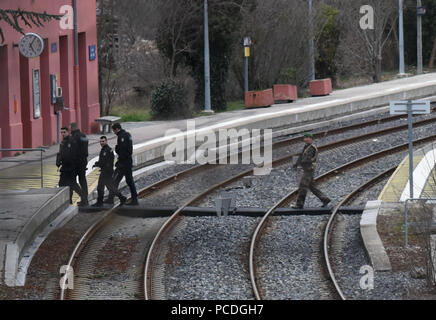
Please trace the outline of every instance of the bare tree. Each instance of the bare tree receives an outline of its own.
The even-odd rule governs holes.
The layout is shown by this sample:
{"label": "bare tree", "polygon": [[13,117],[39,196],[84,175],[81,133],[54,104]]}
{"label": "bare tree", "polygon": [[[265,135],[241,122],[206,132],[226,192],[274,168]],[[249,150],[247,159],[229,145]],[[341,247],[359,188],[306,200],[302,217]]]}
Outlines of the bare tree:
{"label": "bare tree", "polygon": [[168,67],[168,76],[172,78],[176,76],[177,72],[177,68],[184,56],[192,50],[192,44],[196,39],[197,33],[190,29],[190,25],[194,19],[202,15],[203,7],[199,1],[195,0],[173,1],[175,0],[162,0],[158,8],[159,15],[162,18],[157,36],[157,40],[160,51],[166,56],[169,57]]}
{"label": "bare tree", "polygon": [[119,0],[99,0],[98,4],[99,12],[98,18],[100,83],[100,98],[102,105],[102,114],[110,114],[113,104],[130,94],[133,87],[141,91],[151,86],[156,81],[162,78],[160,74],[162,64],[156,50],[156,46],[153,40],[158,21],[156,13],[159,1],[155,0],[144,1],[140,0],[123,1]]}
{"label": "bare tree", "polygon": [[[60,20],[62,16],[55,14],[49,14],[46,12],[38,12],[28,11],[20,9],[15,10],[11,9],[0,8],[0,21],[5,21],[5,23],[9,25],[16,31],[22,34],[24,33],[22,25],[29,27],[35,26],[38,27],[43,27],[47,23],[53,20]],[[3,43],[5,40],[5,36],[1,27],[0,28],[0,43]]]}
{"label": "bare tree", "polygon": [[156,86],[165,76],[166,65],[156,45],[156,41],[151,40],[138,39],[131,47],[129,51],[127,51],[125,56],[126,62],[123,67],[128,70],[129,79],[133,87],[139,88],[141,92],[151,92]]}
{"label": "bare tree", "polygon": [[97,21],[99,48],[99,70],[100,98],[102,111],[103,115],[109,115],[114,100],[119,91],[118,81],[119,77],[116,77],[118,67],[117,60],[117,51],[119,47],[118,28],[118,20],[116,16],[116,0],[100,0],[98,3],[99,12]]}
{"label": "bare tree", "polygon": [[[255,11],[246,11],[244,17],[243,28],[239,37],[250,36],[254,42],[252,56],[250,60],[250,87],[257,89],[267,88],[279,82],[291,83],[301,87],[306,87],[311,78],[309,67],[309,31],[308,4],[307,0],[275,0],[265,1],[257,0]],[[324,14],[326,5],[326,1],[315,1],[313,9],[314,18],[313,25],[315,47],[322,45],[328,46],[329,44],[319,43],[326,40],[322,37],[329,20]],[[244,88],[244,81],[242,45],[238,43],[239,47],[235,52],[233,59],[232,70],[241,92]],[[319,53],[315,53],[315,58],[319,58]]]}
{"label": "bare tree", "polygon": [[[343,61],[339,61],[343,68],[353,66],[363,72],[372,74],[373,80],[379,83],[382,79],[382,63],[385,46],[391,38],[392,33],[396,25],[397,17],[398,4],[396,0],[359,0],[353,1],[344,0],[340,1],[335,1],[341,10],[341,20],[344,26],[344,31],[340,46],[342,53],[342,57]],[[374,10],[374,28],[362,29],[360,25],[360,21],[363,16],[360,12],[360,8],[364,5],[370,5]]]}
{"label": "bare tree", "polygon": [[[241,41],[244,36],[250,36],[254,43],[252,49],[253,53],[250,59],[250,86],[258,89],[269,87],[276,83],[283,73],[292,73],[296,77],[295,81],[301,84],[307,81],[308,67],[308,31],[307,6],[304,0],[278,0],[262,1],[258,0],[254,11],[245,11],[244,24],[240,34]],[[232,67],[233,72],[237,79],[242,91],[244,87],[243,58],[242,43],[238,43],[239,48],[235,51]]]}
{"label": "bare tree", "polygon": [[429,67],[431,70],[434,66],[434,62],[436,58],[436,39],[435,37],[434,44],[430,58],[429,63]]}

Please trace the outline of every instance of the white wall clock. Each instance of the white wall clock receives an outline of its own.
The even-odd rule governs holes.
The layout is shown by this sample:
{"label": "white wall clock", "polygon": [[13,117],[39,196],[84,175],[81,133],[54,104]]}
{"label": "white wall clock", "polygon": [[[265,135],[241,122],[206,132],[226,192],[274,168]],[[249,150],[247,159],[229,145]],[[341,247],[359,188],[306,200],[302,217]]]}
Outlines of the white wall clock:
{"label": "white wall clock", "polygon": [[19,49],[22,55],[28,58],[33,58],[37,57],[41,55],[44,49],[44,41],[40,35],[33,33],[26,33],[21,39],[19,43]]}

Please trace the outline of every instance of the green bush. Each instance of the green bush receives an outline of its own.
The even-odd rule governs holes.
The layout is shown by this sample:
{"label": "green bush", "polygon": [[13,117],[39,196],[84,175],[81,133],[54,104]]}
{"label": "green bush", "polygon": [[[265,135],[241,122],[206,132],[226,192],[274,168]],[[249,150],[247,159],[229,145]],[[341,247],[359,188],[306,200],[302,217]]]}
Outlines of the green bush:
{"label": "green bush", "polygon": [[185,118],[190,116],[191,114],[188,102],[188,93],[183,83],[177,80],[167,79],[162,82],[152,94],[151,109],[153,118],[158,119],[164,119]]}

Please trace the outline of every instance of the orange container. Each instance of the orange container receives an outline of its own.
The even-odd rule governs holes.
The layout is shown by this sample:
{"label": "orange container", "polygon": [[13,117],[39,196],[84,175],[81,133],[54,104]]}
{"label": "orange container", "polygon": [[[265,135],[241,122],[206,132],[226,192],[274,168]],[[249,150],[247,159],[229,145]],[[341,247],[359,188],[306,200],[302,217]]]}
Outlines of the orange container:
{"label": "orange container", "polygon": [[330,78],[326,78],[328,79],[315,80],[310,82],[310,92],[312,96],[325,96],[330,94],[333,92],[332,87],[332,82]]}
{"label": "orange container", "polygon": [[296,86],[292,85],[274,85],[273,92],[274,90],[274,100],[277,101],[294,101],[298,100],[298,90]]}
{"label": "orange container", "polygon": [[245,95],[245,104],[246,108],[251,108],[268,107],[274,104],[274,99],[273,92],[272,88],[267,90],[261,91],[254,91],[246,92]]}

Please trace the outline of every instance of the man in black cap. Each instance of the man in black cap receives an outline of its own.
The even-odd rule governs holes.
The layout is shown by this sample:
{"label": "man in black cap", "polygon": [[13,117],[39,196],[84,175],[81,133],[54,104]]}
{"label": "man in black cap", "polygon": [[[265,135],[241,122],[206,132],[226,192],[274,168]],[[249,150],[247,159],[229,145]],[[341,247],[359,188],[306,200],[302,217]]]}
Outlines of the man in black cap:
{"label": "man in black cap", "polygon": [[92,206],[95,207],[103,207],[103,203],[104,193],[105,187],[112,193],[117,196],[120,200],[121,206],[125,203],[127,199],[121,193],[118,189],[114,187],[112,178],[114,170],[114,155],[113,150],[109,147],[106,136],[102,136],[100,139],[100,144],[102,148],[100,153],[98,162],[95,163],[93,167],[97,167],[101,169],[101,173],[98,181],[98,185],[97,189],[98,195],[97,203]]}
{"label": "man in black cap", "polygon": [[314,181],[314,175],[318,158],[318,151],[317,147],[313,143],[313,133],[305,133],[304,138],[305,146],[296,163],[293,168],[296,169],[301,166],[303,170],[303,175],[300,182],[298,193],[298,198],[296,204],[291,208],[298,209],[303,209],[307,194],[309,190],[322,201],[323,207],[327,207],[331,201],[324,193],[315,186]]}
{"label": "man in black cap", "polygon": [[[138,205],[138,197],[132,171],[133,163],[132,155],[133,153],[133,143],[131,135],[121,127],[120,123],[115,123],[112,127],[114,133],[118,136],[117,140],[117,144],[115,150],[118,155],[118,161],[116,165],[116,169],[114,175],[114,187],[117,188],[119,184],[123,177],[125,177],[127,185],[129,186],[132,198],[131,202],[127,205],[131,205],[135,206]],[[112,203],[115,195],[111,192],[108,199],[105,203]]]}
{"label": "man in black cap", "polygon": [[80,187],[77,183],[75,178],[74,169],[74,156],[73,149],[69,132],[68,128],[64,127],[65,128],[61,128],[61,134],[63,139],[60,145],[59,152],[57,155],[56,162],[57,167],[60,168],[60,175],[59,186],[62,187],[66,186],[70,187],[70,204],[72,204],[72,199],[73,191],[77,193],[81,198],[82,202],[84,200],[84,196],[82,191]]}
{"label": "man in black cap", "polygon": [[77,175],[79,179],[79,183],[83,193],[86,197],[82,198],[82,201],[77,204],[80,206],[88,206],[88,187],[86,177],[87,166],[88,160],[87,161],[88,153],[88,146],[89,142],[87,136],[79,130],[77,123],[71,123],[71,142],[73,147],[73,151],[75,171],[75,178]]}

